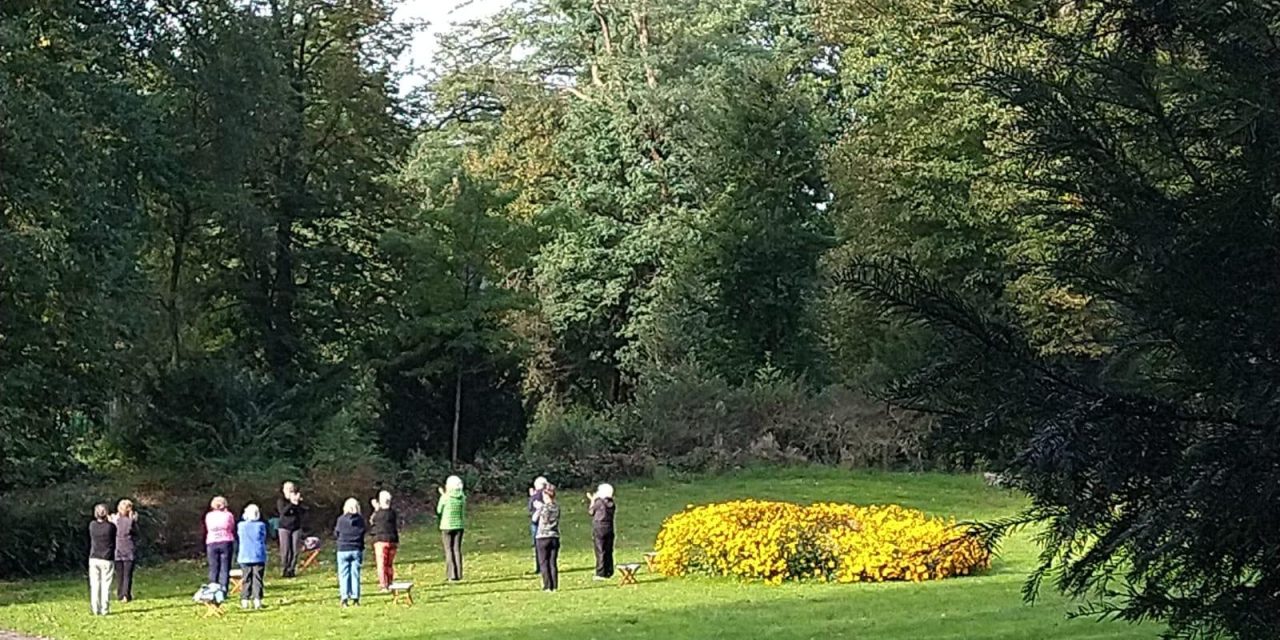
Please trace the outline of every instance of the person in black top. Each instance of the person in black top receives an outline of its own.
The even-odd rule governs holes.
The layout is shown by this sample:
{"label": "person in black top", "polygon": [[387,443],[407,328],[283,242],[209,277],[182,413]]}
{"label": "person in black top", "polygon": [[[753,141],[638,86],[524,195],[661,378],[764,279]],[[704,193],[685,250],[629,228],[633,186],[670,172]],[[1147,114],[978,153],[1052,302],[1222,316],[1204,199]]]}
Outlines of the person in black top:
{"label": "person in black top", "polygon": [[110,594],[113,578],[116,535],[116,527],[108,519],[108,510],[106,504],[99,504],[94,507],[94,520],[89,523],[88,530],[90,546],[88,563],[91,607],[93,615],[107,615],[109,611]]}
{"label": "person in black top", "polygon": [[334,533],[337,543],[337,563],[341,605],[345,608],[349,603],[358,606],[361,594],[360,583],[360,574],[363,556],[364,541],[366,533],[366,523],[360,512],[360,502],[354,498],[348,498],[344,504],[343,513],[336,522]]}
{"label": "person in black top", "polygon": [[614,489],[610,484],[600,484],[595,494],[588,493],[589,510],[593,523],[593,536],[596,559],[595,580],[605,580],[613,576],[614,570],[614,559],[613,555],[615,538],[614,522],[616,506],[613,499]]}
{"label": "person in black top", "polygon": [[543,491],[548,484],[548,480],[544,476],[540,476],[534,480],[533,485],[529,490],[528,509],[528,513],[531,519],[530,524],[530,530],[531,544],[534,549],[535,566],[532,573],[537,574],[541,573],[536,547],[537,535],[537,524],[532,519],[536,512],[541,508],[543,499]]}
{"label": "person in black top", "polygon": [[398,525],[398,514],[391,506],[391,493],[382,490],[373,502],[374,511],[370,519],[370,532],[373,536],[375,556],[380,589],[385,592],[394,581],[394,561],[399,544]]}
{"label": "person in black top", "polygon": [[306,509],[302,502],[302,496],[293,482],[284,482],[282,489],[282,496],[277,499],[278,522],[277,526],[278,540],[282,569],[282,577],[289,578],[296,576],[298,558],[298,553],[302,538],[302,519]]}
{"label": "person in black top", "polygon": [[122,602],[129,602],[133,600],[133,579],[135,560],[136,540],[138,532],[137,516],[131,500],[123,499],[118,502],[116,513],[108,519],[116,526],[116,537],[114,555],[114,570],[117,580],[117,597]]}

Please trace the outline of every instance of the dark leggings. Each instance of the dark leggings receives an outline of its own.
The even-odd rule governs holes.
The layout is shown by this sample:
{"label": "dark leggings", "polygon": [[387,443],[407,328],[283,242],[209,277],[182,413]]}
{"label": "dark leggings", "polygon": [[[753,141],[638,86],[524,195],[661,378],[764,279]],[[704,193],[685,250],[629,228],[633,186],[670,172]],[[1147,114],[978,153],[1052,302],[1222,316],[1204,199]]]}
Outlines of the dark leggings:
{"label": "dark leggings", "polygon": [[133,595],[132,589],[134,568],[134,561],[130,560],[117,560],[114,562],[115,574],[117,581],[117,597],[121,600],[133,600]]}
{"label": "dark leggings", "polygon": [[207,552],[209,568],[208,577],[210,583],[218,583],[225,593],[228,589],[233,542],[207,544]]}
{"label": "dark leggings", "polygon": [[615,534],[612,530],[602,531],[593,531],[596,562],[595,576],[605,578],[612,577],[614,573],[614,550]]}
{"label": "dark leggings", "polygon": [[536,544],[539,564],[543,581],[543,589],[553,591],[558,590],[558,554],[560,547],[560,541],[558,537],[538,538]]}
{"label": "dark leggings", "polygon": [[446,563],[446,578],[451,581],[458,581],[462,579],[462,541],[464,530],[459,529],[455,530],[441,530],[442,541]]}

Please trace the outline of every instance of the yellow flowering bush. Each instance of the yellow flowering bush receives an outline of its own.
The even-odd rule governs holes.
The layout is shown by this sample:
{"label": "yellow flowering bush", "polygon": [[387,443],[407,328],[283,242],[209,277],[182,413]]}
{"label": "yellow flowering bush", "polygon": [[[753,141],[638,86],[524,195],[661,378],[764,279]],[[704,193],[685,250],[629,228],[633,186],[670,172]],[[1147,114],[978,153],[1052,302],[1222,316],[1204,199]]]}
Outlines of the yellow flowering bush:
{"label": "yellow flowering bush", "polygon": [[778,584],[786,580],[814,580],[845,583],[898,580],[921,581],[964,575],[989,567],[990,554],[980,540],[950,521],[896,505],[859,506],[846,504],[822,503],[805,506],[783,502],[744,500],[692,507],[670,517],[663,524],[656,543],[655,570],[667,576],[694,574],[732,576]]}

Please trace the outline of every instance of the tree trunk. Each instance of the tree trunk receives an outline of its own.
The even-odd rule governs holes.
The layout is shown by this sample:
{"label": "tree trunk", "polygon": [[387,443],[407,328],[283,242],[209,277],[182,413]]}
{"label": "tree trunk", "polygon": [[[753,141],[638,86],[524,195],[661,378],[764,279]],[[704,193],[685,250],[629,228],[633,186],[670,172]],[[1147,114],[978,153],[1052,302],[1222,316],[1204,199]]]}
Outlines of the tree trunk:
{"label": "tree trunk", "polygon": [[452,465],[455,470],[458,466],[458,447],[460,427],[461,406],[463,383],[463,368],[459,365],[456,377],[454,405],[454,416],[452,432],[452,448],[451,457]]}
{"label": "tree trunk", "polygon": [[181,209],[180,217],[172,233],[173,251],[171,258],[167,296],[167,311],[168,329],[170,341],[170,368],[176,370],[180,363],[181,346],[180,341],[179,292],[181,280],[181,272],[185,256],[188,232],[191,218],[191,211],[185,204]]}
{"label": "tree trunk", "polygon": [[268,356],[273,373],[278,381],[287,382],[292,379],[292,370],[296,341],[294,333],[293,317],[296,295],[296,284],[294,280],[293,232],[292,213],[286,209],[280,212],[275,234],[274,279],[271,288],[271,335],[267,336]]}
{"label": "tree trunk", "polygon": [[602,0],[593,0],[592,5],[592,10],[596,18],[601,31],[604,49],[606,56],[612,56],[613,52],[612,37],[609,23],[604,12]]}
{"label": "tree trunk", "polygon": [[641,56],[644,61],[646,83],[649,88],[655,88],[657,82],[656,73],[649,59],[649,53],[650,35],[647,8],[647,2],[642,1],[638,6],[633,9],[632,18],[637,31],[638,40]]}

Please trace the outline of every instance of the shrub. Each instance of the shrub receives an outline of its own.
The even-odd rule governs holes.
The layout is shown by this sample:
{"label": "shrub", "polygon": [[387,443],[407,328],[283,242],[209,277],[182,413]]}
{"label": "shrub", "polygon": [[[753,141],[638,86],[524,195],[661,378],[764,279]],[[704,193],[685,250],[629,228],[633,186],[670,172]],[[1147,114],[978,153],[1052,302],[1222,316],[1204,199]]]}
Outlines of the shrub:
{"label": "shrub", "polygon": [[526,454],[532,458],[558,458],[581,459],[617,451],[622,444],[623,437],[615,423],[609,416],[583,409],[564,409],[557,407],[547,410],[539,415],[529,430],[525,443]]}
{"label": "shrub", "polygon": [[443,486],[445,480],[452,472],[449,460],[441,457],[429,455],[420,450],[414,450],[408,455],[403,466],[397,475],[396,486],[396,491],[429,496],[434,493],[434,487]]}
{"label": "shrub", "polygon": [[686,471],[712,470],[757,462],[807,462],[855,467],[906,468],[918,469],[924,466],[926,442],[933,421],[915,412],[897,410],[850,389],[834,386],[814,391],[798,380],[778,375],[762,375],[745,385],[733,386],[694,367],[682,367],[642,382],[633,402],[616,417],[624,442],[633,442],[667,466]]}
{"label": "shrub", "polygon": [[803,506],[790,503],[745,500],[694,507],[666,519],[656,540],[656,570],[667,576],[694,574],[737,577],[775,584],[796,579],[846,583],[899,580],[914,581],[935,580],[969,573],[989,567],[990,555],[978,537],[950,522],[896,505],[871,506],[825,503]]}

